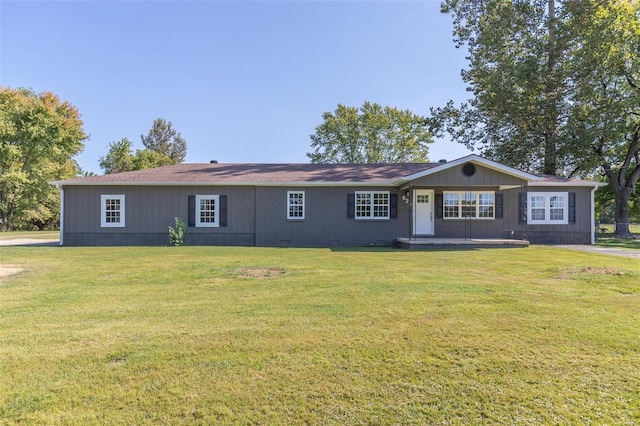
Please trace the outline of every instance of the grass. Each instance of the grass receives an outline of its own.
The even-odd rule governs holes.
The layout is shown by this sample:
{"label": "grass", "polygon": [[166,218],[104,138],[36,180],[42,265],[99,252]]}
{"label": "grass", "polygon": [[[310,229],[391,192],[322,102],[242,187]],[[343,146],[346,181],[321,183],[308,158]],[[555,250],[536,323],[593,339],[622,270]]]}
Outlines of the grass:
{"label": "grass", "polygon": [[0,232],[0,240],[5,240],[22,238],[41,239],[58,239],[60,235],[60,231],[12,231],[10,232]]}
{"label": "grass", "polygon": [[617,248],[627,249],[634,250],[640,250],[640,238],[630,239],[622,239],[610,237],[598,237],[595,243],[599,246]]}
{"label": "grass", "polygon": [[166,248],[108,248],[0,247],[0,264],[23,269],[15,275],[0,279],[0,420],[7,424],[346,424],[585,424],[632,424],[640,422],[640,266],[636,260],[546,247],[495,250],[414,252],[381,249],[351,250],[195,247]]}

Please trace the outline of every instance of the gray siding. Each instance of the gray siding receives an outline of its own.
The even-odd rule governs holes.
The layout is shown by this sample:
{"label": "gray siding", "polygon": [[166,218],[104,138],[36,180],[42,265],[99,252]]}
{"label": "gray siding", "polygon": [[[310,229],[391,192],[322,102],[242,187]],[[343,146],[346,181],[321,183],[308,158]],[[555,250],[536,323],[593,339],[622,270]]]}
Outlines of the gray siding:
{"label": "gray siding", "polygon": [[[495,187],[482,187],[470,188],[474,191],[493,191],[503,194],[503,218],[489,219],[452,219],[436,218],[434,225],[434,238],[481,238],[496,239],[503,238],[526,239],[535,244],[591,244],[591,225],[592,221],[590,204],[591,194],[591,188],[579,187],[525,187],[500,191]],[[541,192],[576,192],[576,222],[563,225],[539,225],[521,224],[518,220],[519,210],[518,195],[520,191]],[[469,189],[468,187],[446,187],[436,189],[436,195],[441,194],[445,191],[458,191]]]}
{"label": "gray siding", "polygon": [[[203,228],[188,227],[186,244],[195,245],[303,246],[316,247],[345,246],[395,246],[397,237],[409,237],[411,232],[410,206],[402,201],[401,196],[406,191],[387,187],[263,187],[241,186],[217,187],[170,187],[128,186],[122,187],[70,186],[64,188],[64,245],[169,245],[167,226],[173,226],[175,216],[188,223],[188,196],[214,194],[227,196],[227,227]],[[591,244],[591,187],[522,187],[500,191],[499,185],[523,185],[521,180],[478,166],[476,174],[470,178],[464,177],[458,167],[411,182],[411,188],[433,189],[437,195],[447,191],[492,191],[503,194],[503,219],[434,219],[434,238],[525,238],[534,243]],[[564,225],[531,225],[518,223],[518,193],[525,190],[539,192],[576,192],[576,223]],[[357,191],[387,191],[398,196],[398,217],[384,220],[359,220],[347,218],[347,196]],[[102,194],[125,194],[125,228],[101,228],[100,223],[100,198]],[[305,191],[305,220],[287,220],[287,194],[290,190]],[[446,184],[448,178],[458,184]]]}
{"label": "gray siding", "polygon": [[[91,186],[91,187],[65,187],[64,226],[64,245],[165,245],[169,244],[168,233],[168,226],[174,226],[174,218],[178,217],[187,224],[188,218],[188,196],[209,194],[228,195],[228,226],[213,228],[187,228],[186,243],[193,245],[255,245],[255,189],[251,187],[105,187]],[[125,227],[104,228],[100,226],[100,198],[101,194],[125,194]]]}
{"label": "gray siding", "polygon": [[[529,186],[526,191],[533,192],[575,192],[576,196],[576,222],[565,225],[527,225],[518,224],[518,210],[510,211],[509,223],[514,229],[519,229],[526,234],[526,238],[533,243],[538,244],[591,244],[591,227],[594,220],[591,213],[591,188],[585,187],[537,187]],[[517,207],[518,203],[518,199],[517,190],[509,191],[510,203]]]}
{"label": "gray siding", "polygon": [[[186,224],[188,217],[188,195],[212,194],[227,195],[228,207],[228,227],[200,228],[188,227],[187,232],[187,245],[237,245],[326,247],[333,246],[386,246],[395,245],[397,237],[409,236],[408,206],[400,200],[400,192],[397,188],[313,187],[133,187],[65,187],[64,245],[169,245],[167,228],[174,223],[174,217],[180,217]],[[347,195],[357,190],[369,191],[380,190],[398,194],[398,218],[382,220],[363,220],[347,219]],[[125,228],[101,228],[100,223],[100,198],[101,194],[125,194]],[[289,190],[305,191],[305,220],[287,220],[287,194]]]}
{"label": "gray siding", "polygon": [[424,187],[445,186],[496,186],[503,185],[523,185],[527,182],[522,179],[493,170],[476,164],[476,173],[470,177],[466,177],[462,172],[463,165],[456,166],[431,175],[426,176],[415,180],[411,182],[412,185]]}
{"label": "gray siding", "polygon": [[[317,247],[340,246],[384,246],[395,245],[398,237],[409,236],[408,206],[400,200],[400,192],[397,188],[345,187],[258,187],[256,191],[256,203],[259,209],[256,221],[256,246],[310,246]],[[347,195],[356,191],[387,191],[398,194],[398,219],[366,220],[347,219]],[[305,220],[287,220],[287,194],[290,190],[305,191]]]}

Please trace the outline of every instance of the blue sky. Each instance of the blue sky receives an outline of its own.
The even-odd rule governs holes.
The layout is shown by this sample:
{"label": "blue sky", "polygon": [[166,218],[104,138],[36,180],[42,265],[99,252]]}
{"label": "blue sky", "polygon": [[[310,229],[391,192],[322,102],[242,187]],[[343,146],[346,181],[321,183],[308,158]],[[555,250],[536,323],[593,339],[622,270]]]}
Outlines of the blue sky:
{"label": "blue sky", "polygon": [[[97,160],[108,152],[107,143],[126,137],[141,149],[140,134],[146,134],[157,116],[171,121],[188,143],[187,162],[262,162],[267,163],[308,162],[309,136],[322,121],[322,112],[334,111],[338,103],[358,107],[368,100],[427,115],[430,107],[444,105],[450,98],[459,103],[468,97],[459,71],[466,66],[463,51],[453,47],[450,17],[439,13],[440,1],[42,1],[4,1],[0,1],[0,85],[31,88],[38,92],[50,91],[78,107],[90,137],[77,159],[83,169],[101,173]],[[464,146],[442,139],[431,146],[430,160],[454,159],[469,153]]]}

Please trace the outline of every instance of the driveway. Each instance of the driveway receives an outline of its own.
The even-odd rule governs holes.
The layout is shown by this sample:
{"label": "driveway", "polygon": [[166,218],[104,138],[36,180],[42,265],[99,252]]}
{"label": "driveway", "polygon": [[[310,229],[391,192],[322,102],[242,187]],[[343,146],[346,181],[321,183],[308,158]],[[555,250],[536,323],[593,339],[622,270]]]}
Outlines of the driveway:
{"label": "driveway", "polygon": [[572,250],[588,252],[592,253],[605,254],[640,259],[640,250],[627,249],[623,249],[608,247],[604,247],[593,245],[554,245],[554,247],[558,247],[567,249]]}
{"label": "driveway", "polygon": [[0,246],[55,246],[59,245],[59,239],[46,239],[24,238],[13,238],[9,239],[0,239]]}

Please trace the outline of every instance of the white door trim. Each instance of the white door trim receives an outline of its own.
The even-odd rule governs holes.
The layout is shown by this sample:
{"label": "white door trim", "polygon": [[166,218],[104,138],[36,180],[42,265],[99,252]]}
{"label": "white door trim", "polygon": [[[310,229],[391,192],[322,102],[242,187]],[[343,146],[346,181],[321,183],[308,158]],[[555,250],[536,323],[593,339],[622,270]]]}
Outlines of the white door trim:
{"label": "white door trim", "polygon": [[413,235],[434,235],[434,213],[435,197],[434,190],[424,189],[414,189],[413,194],[413,219],[412,223],[413,227]]}

